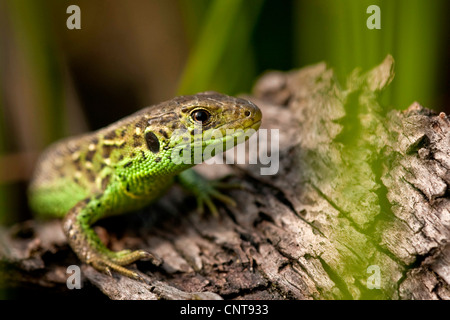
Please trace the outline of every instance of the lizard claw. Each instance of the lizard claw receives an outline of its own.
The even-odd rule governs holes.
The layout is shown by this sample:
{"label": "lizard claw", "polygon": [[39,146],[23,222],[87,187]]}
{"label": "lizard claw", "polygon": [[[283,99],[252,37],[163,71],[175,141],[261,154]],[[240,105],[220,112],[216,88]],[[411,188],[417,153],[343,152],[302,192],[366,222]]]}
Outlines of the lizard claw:
{"label": "lizard claw", "polygon": [[213,216],[218,216],[218,210],[212,199],[215,199],[230,206],[236,206],[236,202],[230,197],[218,191],[220,189],[243,188],[243,185],[239,183],[224,183],[222,179],[210,181],[204,178],[193,170],[187,170],[178,175],[178,180],[181,184],[184,187],[196,196],[198,210],[200,214],[204,214],[205,206],[207,207]]}
{"label": "lizard claw", "polygon": [[197,204],[198,210],[200,214],[204,214],[204,206],[206,206],[213,216],[218,217],[218,210],[216,205],[214,204],[213,199],[215,199],[223,203],[231,206],[236,207],[236,202],[230,197],[218,191],[217,189],[225,189],[222,187],[229,188],[235,187],[221,182],[214,182],[209,183],[206,188],[203,188],[202,192],[196,193],[197,200]]}
{"label": "lizard claw", "polygon": [[136,280],[143,281],[143,278],[136,272],[123,267],[139,260],[148,260],[152,263],[158,266],[162,264],[162,259],[146,251],[142,250],[131,251],[129,250],[122,250],[124,251],[115,252],[111,251],[104,254],[96,254],[92,255],[90,259],[87,263],[91,265],[96,269],[112,277],[112,270],[113,270],[123,275]]}
{"label": "lizard claw", "polygon": [[143,250],[129,251],[131,250],[124,250],[117,252],[111,252],[110,255],[111,261],[121,266],[128,265],[134,262],[141,260],[145,261],[149,261],[156,266],[160,266],[163,262],[161,258],[147,251]]}

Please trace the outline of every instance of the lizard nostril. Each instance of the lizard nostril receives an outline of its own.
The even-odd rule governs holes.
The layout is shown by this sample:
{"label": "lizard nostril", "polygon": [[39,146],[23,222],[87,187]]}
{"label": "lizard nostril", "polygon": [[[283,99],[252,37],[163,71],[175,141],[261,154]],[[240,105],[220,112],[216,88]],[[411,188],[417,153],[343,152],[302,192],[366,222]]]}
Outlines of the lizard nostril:
{"label": "lizard nostril", "polygon": [[245,114],[246,117],[249,117],[251,114],[251,112],[247,110],[246,110],[244,114]]}

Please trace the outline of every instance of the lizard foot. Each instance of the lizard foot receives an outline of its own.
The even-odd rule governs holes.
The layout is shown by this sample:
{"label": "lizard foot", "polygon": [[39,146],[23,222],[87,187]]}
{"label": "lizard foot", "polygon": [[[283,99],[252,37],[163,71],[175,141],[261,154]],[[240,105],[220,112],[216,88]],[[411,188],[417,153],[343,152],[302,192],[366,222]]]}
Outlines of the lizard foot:
{"label": "lizard foot", "polygon": [[151,263],[157,266],[162,265],[162,260],[154,255],[146,251],[142,250],[131,251],[129,250],[123,250],[118,252],[109,251],[105,254],[95,254],[88,258],[86,262],[91,265],[96,269],[105,273],[112,276],[111,269],[125,276],[138,280],[143,281],[142,277],[136,272],[123,267],[139,260],[151,261]]}
{"label": "lizard foot", "polygon": [[131,251],[129,250],[124,250],[116,252],[110,250],[101,242],[97,234],[90,226],[90,218],[95,215],[95,210],[101,202],[98,197],[93,199],[88,199],[81,201],[70,210],[63,221],[63,230],[67,238],[70,245],[81,261],[91,265],[96,269],[110,275],[112,270],[133,279],[142,280],[138,273],[123,267],[139,260],[149,260],[154,264],[158,266],[162,263],[161,259],[146,251],[142,250]]}
{"label": "lizard foot", "polygon": [[[236,206],[236,202],[230,197],[217,190],[220,189],[224,189],[221,187],[216,185],[215,181],[212,181],[209,185],[203,188],[202,192],[196,194],[197,203],[197,207],[200,214],[204,214],[205,208],[205,204],[213,216],[218,216],[218,210],[216,206],[213,201],[213,199],[219,200],[221,202],[232,206]],[[225,184],[221,182],[216,183],[223,185]],[[232,187],[227,186],[228,189]]]}
{"label": "lizard foot", "polygon": [[187,170],[178,175],[178,180],[183,187],[195,195],[197,202],[198,212],[202,215],[205,211],[205,206],[207,207],[213,216],[218,216],[218,210],[212,199],[215,199],[230,206],[236,206],[236,202],[230,197],[217,190],[223,189],[243,188],[243,184],[229,183],[225,183],[222,179],[209,181],[193,170]]}

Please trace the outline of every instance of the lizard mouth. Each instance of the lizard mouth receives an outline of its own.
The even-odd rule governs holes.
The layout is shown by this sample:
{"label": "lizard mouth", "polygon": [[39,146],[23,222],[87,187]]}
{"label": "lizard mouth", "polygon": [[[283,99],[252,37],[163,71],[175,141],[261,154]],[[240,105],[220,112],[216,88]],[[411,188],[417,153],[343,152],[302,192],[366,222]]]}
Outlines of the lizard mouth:
{"label": "lizard mouth", "polygon": [[[251,124],[239,129],[234,130],[232,133],[227,133],[223,135],[220,139],[215,139],[207,138],[203,141],[208,142],[215,144],[227,144],[227,141],[231,141],[230,140],[234,141],[233,146],[232,144],[233,147],[242,142],[250,138],[259,128],[261,124],[261,120],[257,120],[259,121],[254,122]],[[244,140],[240,141],[238,140],[244,137]],[[236,144],[236,140],[238,141]],[[226,151],[226,149],[223,150]]]}
{"label": "lizard mouth", "polygon": [[[195,147],[199,147],[203,148],[209,145],[211,147],[217,146],[222,144],[224,146],[222,152],[239,144],[249,139],[259,128],[261,124],[261,120],[258,120],[244,127],[234,130],[231,128],[226,129],[222,127],[217,128],[210,131],[206,136],[202,134],[201,140],[186,142],[188,143],[181,143],[176,145],[175,149],[180,150],[189,145]],[[232,130],[232,132],[225,132],[228,130]]]}
{"label": "lizard mouth", "polygon": [[244,130],[251,129],[258,130],[261,124],[261,120],[260,120],[258,121],[257,121],[251,125],[244,129]]}

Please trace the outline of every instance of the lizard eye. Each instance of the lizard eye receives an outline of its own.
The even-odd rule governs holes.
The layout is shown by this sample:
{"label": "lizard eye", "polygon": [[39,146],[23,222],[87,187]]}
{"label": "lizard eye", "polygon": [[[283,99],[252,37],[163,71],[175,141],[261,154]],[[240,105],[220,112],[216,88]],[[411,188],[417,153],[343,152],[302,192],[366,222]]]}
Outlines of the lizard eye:
{"label": "lizard eye", "polygon": [[207,122],[210,118],[210,114],[208,111],[201,109],[197,109],[199,110],[195,110],[191,113],[191,117],[195,122],[203,124]]}

